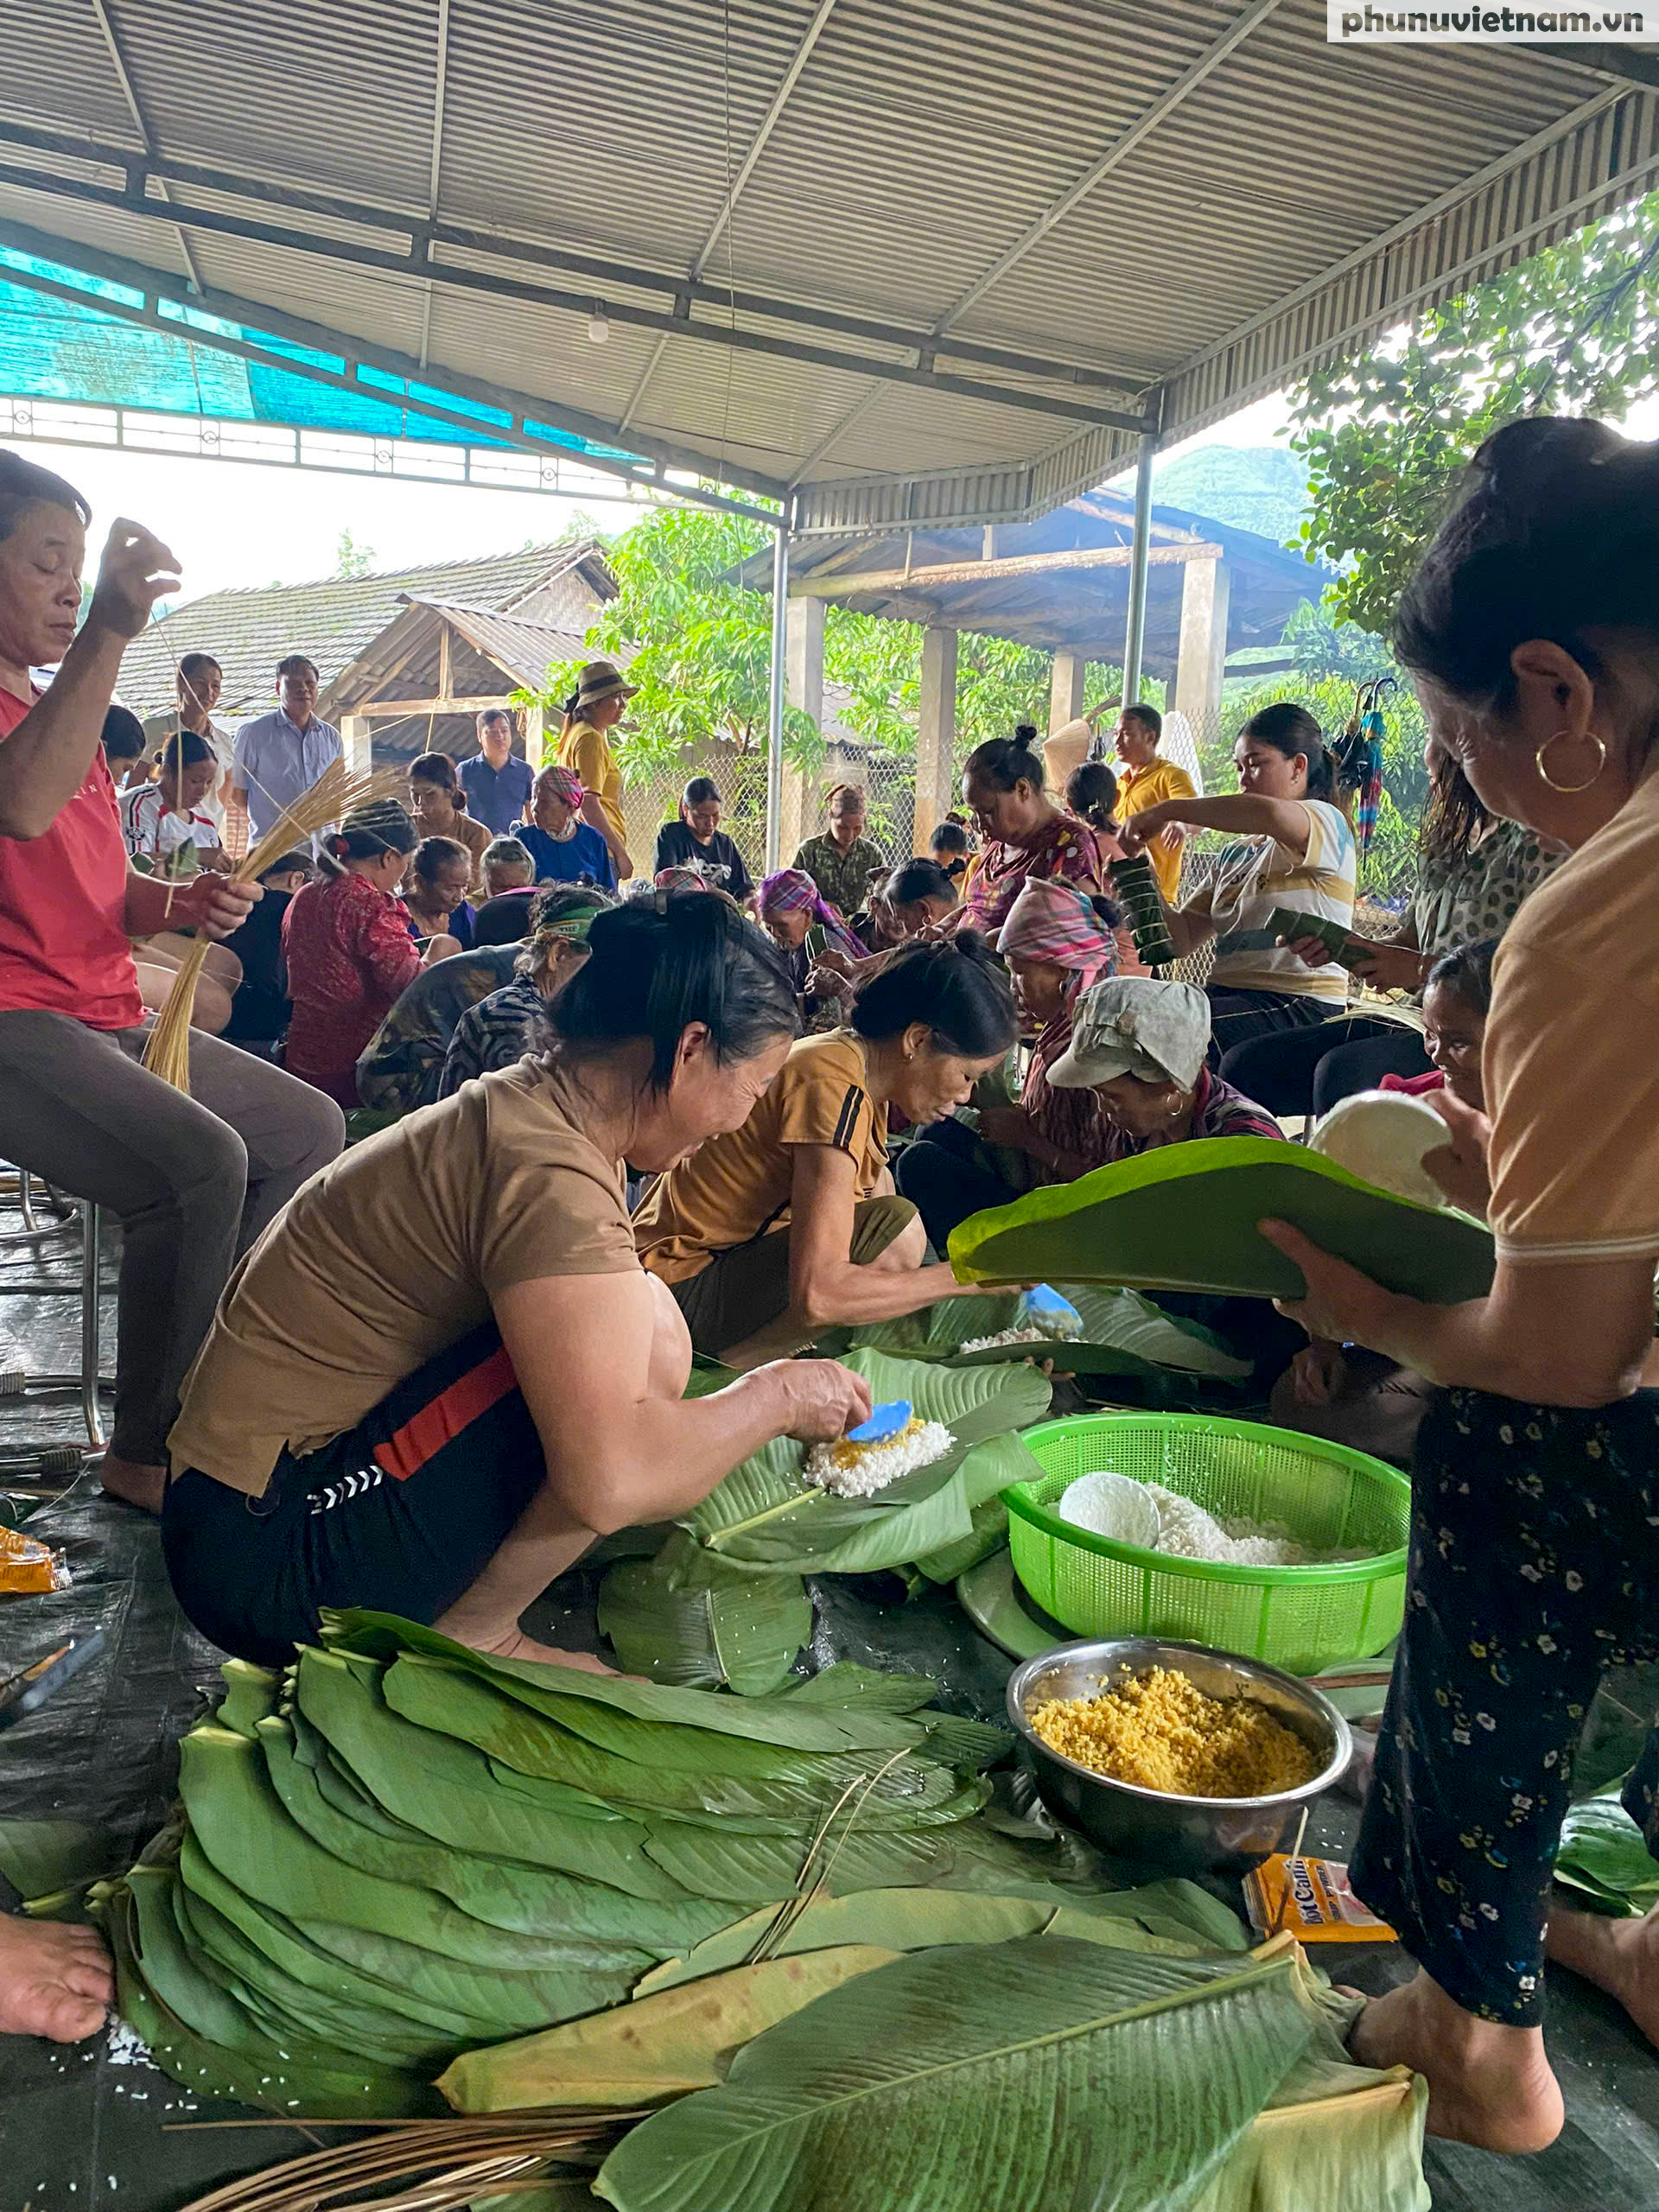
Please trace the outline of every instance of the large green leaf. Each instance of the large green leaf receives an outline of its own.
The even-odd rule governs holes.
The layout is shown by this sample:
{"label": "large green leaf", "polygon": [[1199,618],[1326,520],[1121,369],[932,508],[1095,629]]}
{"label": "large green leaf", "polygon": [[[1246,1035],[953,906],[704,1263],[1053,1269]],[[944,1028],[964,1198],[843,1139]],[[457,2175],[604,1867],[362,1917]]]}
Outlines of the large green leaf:
{"label": "large green leaf", "polygon": [[899,1566],[972,1536],[974,1509],[1030,1473],[1031,1458],[1013,1432],[1042,1417],[1052,1392],[1047,1379],[1028,1365],[954,1370],[862,1349],[849,1353],[846,1363],[868,1378],[877,1400],[908,1399],[920,1418],[943,1422],[957,1441],[950,1454],[867,1498],[842,1498],[805,1480],[806,1446],[781,1439],[738,1466],[686,1520],[697,1537],[731,1565],[753,1573],[870,1572]]}
{"label": "large green leaf", "polygon": [[1069,1185],[1039,1188],[1009,1205],[983,1212],[962,1224],[949,1240],[951,1262],[963,1280],[1021,1281],[1039,1279],[1295,1300],[1306,1295],[1300,1270],[1260,1235],[1256,1224],[1265,1217],[1282,1218],[1302,1230],[1320,1248],[1350,1262],[1389,1290],[1443,1304],[1483,1296],[1491,1287],[1496,1259],[1491,1231],[1453,1210],[1426,1206],[1383,1192],[1306,1147],[1259,1138],[1233,1136],[1170,1146],[1095,1171]]}
{"label": "large green leaf", "polygon": [[865,1944],[820,1949],[809,1959],[779,1959],[709,1975],[690,1988],[674,1987],[634,2003],[458,2059],[440,2079],[438,2087],[458,2111],[471,2113],[574,2105],[638,2107],[715,2085],[731,2055],[748,2041],[842,1982],[893,1961],[899,1953]]}
{"label": "large green leaf", "polygon": [[811,1636],[812,1603],[798,1575],[759,1578],[728,1567],[683,1530],[676,1529],[654,1560],[629,1560],[610,1568],[599,1592],[598,1623],[625,1670],[658,1681],[711,1688],[725,1681],[741,1695],[760,1695],[776,1690],[788,1679],[798,1652]]}
{"label": "large green leaf", "polygon": [[287,1723],[273,1717],[259,1724],[257,1736],[271,1780],[290,1818],[327,1852],[363,1872],[433,1889],[474,1918],[529,1936],[591,1939],[595,1946],[594,1965],[627,1967],[634,1957],[609,1958],[611,1946],[627,1955],[664,1953],[721,1925],[721,1910],[698,1898],[641,1899],[603,1883],[452,1849],[408,1828],[403,1835],[388,1835],[357,1823],[322,1794],[315,1771],[295,1758],[293,1734]]}
{"label": "large green leaf", "polygon": [[1659,1900],[1659,1865],[1649,1853],[1643,1830],[1624,1810],[1619,1798],[1624,1783],[1622,1777],[1603,1790],[1571,1806],[1564,1821],[1554,1872],[1556,1880],[1580,1891],[1596,1910],[1630,1915],[1643,1914]]}
{"label": "large green leaf", "polygon": [[1294,1955],[1192,1961],[1147,1956],[1041,1935],[1014,1942],[926,1952],[849,1982],[746,2046],[723,2084],[647,2119],[610,2154],[594,2188],[621,2212],[929,2212],[958,2202],[984,2212],[1076,2212],[1079,2205],[1108,2203],[1122,2212],[1185,2212],[1211,2181],[1313,2037],[1314,2020],[1298,1987]]}
{"label": "large green leaf", "polygon": [[[391,1615],[354,1610],[323,1613],[324,1643],[376,1657],[394,1658],[405,1650],[437,1657],[487,1678],[501,1691],[542,1709],[550,1695],[590,1701],[630,1717],[742,1738],[775,1747],[826,1751],[895,1747],[912,1739],[904,1725],[879,1712],[854,1709],[823,1710],[724,1697],[716,1694],[525,1661],[486,1657],[423,1626]],[[1040,1408],[1017,1415],[1020,1426],[1039,1417]]]}
{"label": "large green leaf", "polygon": [[[1217,1948],[1205,1932],[1175,1918],[1185,1900],[1163,1885],[1146,1891],[1091,1895],[1034,1883],[1018,1893],[926,1887],[868,1890],[814,1900],[795,1916],[774,1953],[780,1957],[859,1943],[877,1945],[896,1954],[948,1944],[987,1943],[1044,1932],[1174,1956],[1197,1956]],[[738,1966],[766,1933],[775,1916],[770,1907],[747,1916],[695,1946],[685,1956],[655,1967],[634,1986],[635,2004],[658,1992]],[[1243,1948],[1243,1931],[1235,1929],[1229,1948]]]}
{"label": "large green leaf", "polygon": [[1056,1286],[1077,1309],[1084,1326],[1076,1339],[1055,1338],[963,1352],[962,1345],[1021,1325],[1021,1294],[1010,1292],[1005,1299],[988,1299],[982,1294],[948,1298],[917,1314],[853,1331],[851,1342],[895,1355],[964,1364],[1004,1364],[1028,1360],[1052,1361],[1058,1369],[1076,1374],[1154,1376],[1173,1370],[1221,1380],[1240,1380],[1250,1372],[1249,1364],[1233,1357],[1213,1334],[1196,1324],[1180,1322],[1135,1292],[1083,1283]]}
{"label": "large green leaf", "polygon": [[703,1776],[660,1770],[596,1749],[471,1677],[409,1654],[388,1669],[383,1689],[391,1707],[423,1727],[461,1737],[512,1772],[497,1776],[510,1789],[549,1779],[602,1790],[613,1802],[638,1811],[718,1820],[725,1827],[788,1834],[816,1825],[847,1786],[879,1776],[863,1802],[861,1820],[871,1828],[910,1827],[963,1818],[982,1801],[948,1766],[926,1757],[926,1734],[915,1757],[900,1756],[890,1765],[874,1754],[842,1753],[781,1760],[775,1778],[727,1776],[715,1768]]}

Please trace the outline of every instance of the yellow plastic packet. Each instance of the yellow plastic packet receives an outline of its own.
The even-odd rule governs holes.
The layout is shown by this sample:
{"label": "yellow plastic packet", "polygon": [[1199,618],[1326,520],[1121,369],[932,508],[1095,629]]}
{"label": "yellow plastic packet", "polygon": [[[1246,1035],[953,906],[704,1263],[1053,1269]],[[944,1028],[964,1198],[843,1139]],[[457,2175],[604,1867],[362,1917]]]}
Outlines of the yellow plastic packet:
{"label": "yellow plastic packet", "polygon": [[0,1526],[0,1595],[17,1595],[54,1592],[69,1586],[70,1577],[62,1555],[18,1530]]}
{"label": "yellow plastic packet", "polygon": [[1246,1904],[1252,1924],[1263,1936],[1286,1931],[1302,1943],[1389,1942],[1396,1940],[1394,1931],[1366,1910],[1351,1888],[1346,1865],[1308,1856],[1273,1855],[1244,1878]]}

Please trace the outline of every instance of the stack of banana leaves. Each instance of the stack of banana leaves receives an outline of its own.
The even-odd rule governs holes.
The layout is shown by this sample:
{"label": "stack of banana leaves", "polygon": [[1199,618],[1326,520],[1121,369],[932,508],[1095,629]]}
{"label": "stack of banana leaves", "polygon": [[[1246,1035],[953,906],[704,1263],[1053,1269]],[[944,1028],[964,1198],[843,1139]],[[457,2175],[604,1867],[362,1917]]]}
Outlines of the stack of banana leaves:
{"label": "stack of banana leaves", "polygon": [[1340,2044],[1351,2012],[1285,1937],[1251,1951],[1234,1916],[1187,1883],[1111,1892],[1084,1846],[996,1802],[983,1770],[1007,1749],[1000,1732],[931,1709],[932,1683],[841,1665],[769,1698],[744,1699],[475,1655],[405,1622],[342,1614],[282,1677],[233,1661],[219,1709],[183,1742],[181,1816],[123,1881],[93,1894],[116,1953],[121,2012],[161,2065],[187,2088],[305,2119],[614,2108],[619,2137],[593,2186],[624,2212],[1052,2212],[1085,2202],[1210,2212],[1420,2212],[1422,2089],[1407,2075],[1356,2069]]}
{"label": "stack of banana leaves", "polygon": [[[1021,1313],[1020,1296],[953,1298],[905,1321],[855,1332],[824,1346],[869,1379],[874,1400],[906,1399],[918,1417],[943,1423],[956,1440],[950,1453],[868,1497],[841,1498],[805,1480],[806,1447],[781,1439],[744,1462],[670,1535],[653,1559],[628,1560],[613,1568],[601,1590],[600,1623],[625,1669],[663,1682],[766,1694],[785,1680],[813,1624],[804,1575],[902,1570],[937,1582],[950,1582],[1006,1541],[1007,1515],[1000,1493],[1039,1471],[1016,1434],[1047,1413],[1052,1388],[1039,1363],[1082,1374],[1229,1384],[1249,1371],[1204,1330],[1172,1320],[1136,1294],[1084,1287],[1065,1290],[1084,1319],[1083,1340],[1027,1341],[963,1355],[961,1344],[1015,1326]],[[733,1379],[726,1370],[700,1369],[690,1378],[693,1391],[714,1390]]]}

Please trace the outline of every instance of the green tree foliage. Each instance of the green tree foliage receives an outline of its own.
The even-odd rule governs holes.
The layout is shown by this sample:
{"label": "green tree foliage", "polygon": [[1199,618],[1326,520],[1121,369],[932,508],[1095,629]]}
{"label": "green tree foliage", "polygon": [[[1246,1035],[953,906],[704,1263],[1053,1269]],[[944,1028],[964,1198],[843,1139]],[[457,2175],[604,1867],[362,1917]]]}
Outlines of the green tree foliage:
{"label": "green tree foliage", "polygon": [[1336,615],[1375,633],[1386,632],[1401,592],[1444,510],[1458,470],[1489,433],[1510,418],[1534,412],[1621,415],[1635,402],[1659,390],[1659,194],[1654,194],[1427,314],[1402,341],[1368,349],[1315,373],[1294,397],[1292,447],[1309,466],[1309,507],[1298,537],[1305,549],[1342,565],[1332,597]]}
{"label": "green tree foliage", "polygon": [[[761,524],[709,510],[666,505],[654,508],[607,550],[621,589],[588,631],[587,655],[632,653],[628,676],[639,687],[617,750],[625,776],[639,779],[675,765],[685,747],[717,739],[746,753],[764,753],[768,727],[772,607],[769,594],[728,581],[739,564],[771,548],[771,533]],[[922,631],[918,625],[886,620],[831,605],[825,613],[824,673],[839,720],[859,741],[901,761],[913,757],[919,703]],[[1051,661],[1047,652],[995,637],[963,632],[958,645],[957,741],[961,751],[1032,719],[1046,727]],[[792,708],[785,714],[785,750],[791,765],[813,772],[823,763],[823,741],[808,715]],[[551,668],[543,704],[554,715],[572,688],[577,662]],[[1090,700],[1111,695],[1120,672],[1102,664],[1088,670]]]}
{"label": "green tree foliage", "polygon": [[340,578],[358,579],[370,573],[376,556],[376,550],[371,546],[358,544],[348,527],[340,532],[337,546],[336,575]]}

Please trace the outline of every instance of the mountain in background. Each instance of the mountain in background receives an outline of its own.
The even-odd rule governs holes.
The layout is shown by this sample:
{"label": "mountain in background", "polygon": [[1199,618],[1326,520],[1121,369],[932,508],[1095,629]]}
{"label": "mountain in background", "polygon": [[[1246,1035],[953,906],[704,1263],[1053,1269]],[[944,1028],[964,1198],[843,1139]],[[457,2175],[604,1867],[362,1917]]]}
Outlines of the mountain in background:
{"label": "mountain in background", "polygon": [[1233,527],[1250,531],[1281,544],[1294,537],[1306,505],[1306,471],[1302,461],[1281,447],[1238,448],[1214,445],[1199,448],[1154,469],[1153,498],[1156,504],[1184,509]]}

